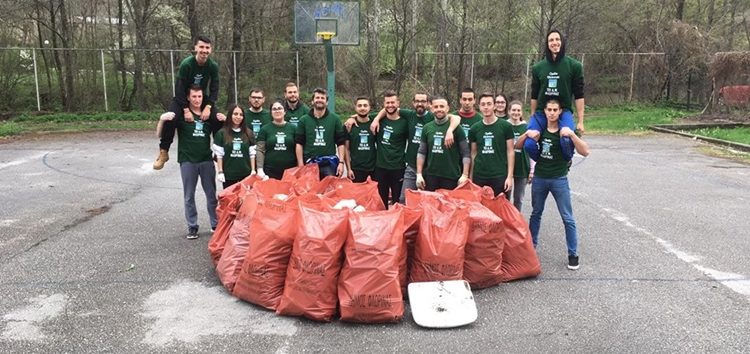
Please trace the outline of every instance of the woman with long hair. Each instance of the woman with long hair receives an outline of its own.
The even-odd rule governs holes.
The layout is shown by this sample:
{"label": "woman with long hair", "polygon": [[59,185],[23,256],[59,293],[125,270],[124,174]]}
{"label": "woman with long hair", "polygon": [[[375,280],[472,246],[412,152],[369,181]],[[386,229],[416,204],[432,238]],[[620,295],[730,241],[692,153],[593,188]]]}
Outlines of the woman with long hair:
{"label": "woman with long hair", "polygon": [[218,171],[217,179],[223,183],[223,187],[226,188],[242,180],[255,172],[255,137],[252,131],[246,127],[243,108],[235,104],[232,109],[230,119],[226,119],[222,128],[215,134],[213,148],[216,155]]}
{"label": "woman with long hair", "polygon": [[271,124],[267,124],[262,127],[258,135],[256,160],[257,166],[258,176],[265,178],[281,179],[285,170],[297,166],[294,141],[295,127],[293,124],[286,122],[284,118],[285,114],[284,104],[281,100],[277,100],[270,105],[272,120]]}
{"label": "woman with long hair", "polygon": [[[512,193],[513,197],[513,203],[520,213],[522,206],[522,201],[525,194],[525,189],[527,184],[533,176],[529,158],[523,148],[516,148],[515,153],[514,176],[513,189]],[[523,118],[523,106],[520,101],[514,100],[508,105],[509,109],[509,116],[508,121],[512,126],[514,137],[514,144],[518,141],[519,137],[525,133],[527,129],[527,123]],[[535,162],[531,161],[532,165]]]}

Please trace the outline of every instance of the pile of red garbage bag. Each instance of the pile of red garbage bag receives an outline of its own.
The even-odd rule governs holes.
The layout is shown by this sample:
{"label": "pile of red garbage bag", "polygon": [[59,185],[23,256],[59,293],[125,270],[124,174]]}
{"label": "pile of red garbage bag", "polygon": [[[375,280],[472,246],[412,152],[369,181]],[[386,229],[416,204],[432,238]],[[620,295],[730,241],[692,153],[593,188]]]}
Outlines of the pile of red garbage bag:
{"label": "pile of red garbage bag", "polygon": [[473,289],[487,288],[509,281],[538,276],[541,271],[528,226],[522,215],[503,197],[494,197],[491,189],[466,183],[453,190],[441,190],[437,192],[407,191],[406,205],[396,204],[387,211],[378,193],[376,182],[369,180],[360,184],[331,176],[319,181],[317,164],[287,170],[282,180],[264,180],[252,175],[220,193],[217,213],[219,224],[207,246],[220,281],[234,296],[282,315],[306,317],[313,320],[328,322],[337,316],[344,321],[367,323],[399,322],[404,313],[404,299],[407,283],[413,282],[466,279]]}

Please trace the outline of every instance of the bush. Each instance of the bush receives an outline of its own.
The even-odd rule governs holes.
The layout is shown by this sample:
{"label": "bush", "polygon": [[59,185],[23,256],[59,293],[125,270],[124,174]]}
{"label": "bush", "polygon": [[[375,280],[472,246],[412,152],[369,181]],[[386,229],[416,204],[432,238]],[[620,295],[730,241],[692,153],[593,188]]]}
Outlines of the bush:
{"label": "bush", "polygon": [[23,133],[24,129],[18,123],[12,122],[3,122],[1,123],[0,124],[0,136],[8,136],[17,135]]}

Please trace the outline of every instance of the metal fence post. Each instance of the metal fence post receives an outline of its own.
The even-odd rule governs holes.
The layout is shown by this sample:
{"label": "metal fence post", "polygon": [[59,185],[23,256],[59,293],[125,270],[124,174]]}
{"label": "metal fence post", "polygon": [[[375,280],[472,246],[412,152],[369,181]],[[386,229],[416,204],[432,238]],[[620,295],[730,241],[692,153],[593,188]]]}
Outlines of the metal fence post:
{"label": "metal fence post", "polygon": [[106,79],[105,66],[103,50],[100,50],[101,66],[102,70],[103,90],[104,97],[105,111],[109,111],[108,108],[108,103],[107,90]]}
{"label": "metal fence post", "polygon": [[172,85],[171,83],[173,97],[177,96],[176,95],[174,82],[175,84],[176,80],[175,82],[174,64],[174,61],[173,50],[170,50],[170,63],[172,79]]}
{"label": "metal fence post", "polygon": [[299,80],[300,74],[300,67],[299,50],[297,50],[295,51],[296,55],[296,83],[298,88],[300,85],[300,78]]}
{"label": "metal fence post", "polygon": [[[530,62],[530,58],[528,54],[526,57],[526,72],[525,76],[524,95],[524,103],[528,103],[528,98],[529,78]],[[531,112],[532,115],[535,112]]]}
{"label": "metal fence post", "polygon": [[36,91],[37,109],[39,111],[41,111],[41,107],[40,96],[38,80],[38,71],[37,66],[36,53],[35,49],[32,49],[33,63],[34,68],[35,86]]}
{"label": "metal fence post", "polygon": [[470,87],[474,87],[474,68],[475,62],[474,57],[475,55],[472,51],[471,56],[471,62],[470,81]]}
{"label": "metal fence post", "polygon": [[234,76],[233,74],[234,86],[234,96],[235,94],[234,100],[235,104],[239,104],[238,97],[238,93],[237,76],[236,51],[232,51],[233,57],[233,70]]}
{"label": "metal fence post", "polygon": [[637,53],[633,53],[633,57],[631,65],[630,85],[629,90],[628,103],[632,102],[633,91],[634,81],[634,75],[637,57]]}

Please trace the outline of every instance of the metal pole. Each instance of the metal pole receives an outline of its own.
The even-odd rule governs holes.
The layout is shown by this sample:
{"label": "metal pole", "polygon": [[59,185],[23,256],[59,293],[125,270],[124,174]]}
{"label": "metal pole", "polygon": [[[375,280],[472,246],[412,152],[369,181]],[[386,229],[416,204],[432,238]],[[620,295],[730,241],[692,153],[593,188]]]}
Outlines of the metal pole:
{"label": "metal pole", "polygon": [[41,111],[41,107],[40,96],[38,80],[38,71],[37,66],[36,53],[35,49],[32,49],[33,62],[34,68],[35,86],[36,90],[37,108],[38,111]]}
{"label": "metal pole", "polygon": [[470,81],[470,87],[474,88],[474,57],[475,55],[472,51],[471,56],[471,62]]}
{"label": "metal pole", "polygon": [[[524,103],[528,103],[528,94],[529,80],[530,60],[529,56],[527,54],[526,61],[526,72],[525,76],[524,95]],[[531,112],[532,115],[535,112]]]}
{"label": "metal pole", "polygon": [[170,63],[172,79],[172,89],[173,97],[177,96],[176,95],[175,88],[175,83],[174,64],[174,57],[173,50],[170,50]]}
{"label": "metal pole", "polygon": [[628,102],[632,102],[633,93],[634,79],[634,74],[636,63],[637,58],[637,54],[633,52],[633,57],[631,65],[630,86],[629,91]]}
{"label": "metal pole", "polygon": [[333,113],[335,113],[335,75],[334,64],[333,49],[330,37],[329,39],[324,39],[324,43],[326,51],[327,73],[327,80],[328,102],[328,110]]}
{"label": "metal pole", "polygon": [[237,51],[235,51],[231,54],[233,54],[233,62],[234,82],[234,93],[235,95],[234,100],[235,104],[239,104],[238,97],[238,93],[237,76],[237,72],[236,55]]}
{"label": "metal pole", "polygon": [[108,101],[107,92],[106,79],[105,66],[103,50],[100,50],[100,54],[102,70],[103,88],[104,99],[105,107],[105,111],[108,111]]}
{"label": "metal pole", "polygon": [[298,88],[299,88],[300,82],[299,78],[300,76],[300,65],[299,50],[295,51],[296,55],[296,83]]}

